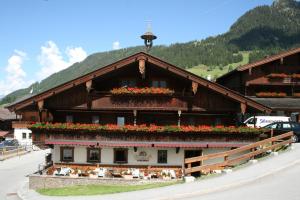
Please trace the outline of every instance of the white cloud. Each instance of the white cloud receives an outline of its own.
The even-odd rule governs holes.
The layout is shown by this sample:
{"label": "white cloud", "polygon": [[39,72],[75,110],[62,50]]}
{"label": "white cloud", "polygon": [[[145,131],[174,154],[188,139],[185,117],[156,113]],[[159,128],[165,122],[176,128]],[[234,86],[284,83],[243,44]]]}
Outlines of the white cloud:
{"label": "white cloud", "polygon": [[82,47],[78,47],[72,48],[68,47],[66,51],[66,55],[67,54],[69,58],[69,62],[73,64],[74,63],[79,62],[83,60],[87,57],[87,53],[84,51]]}
{"label": "white cloud", "polygon": [[83,60],[87,57],[87,53],[84,51],[82,47],[77,47],[73,48],[71,47],[67,47],[65,53],[67,57],[67,59],[65,60],[57,45],[52,41],[48,41],[45,45],[41,47],[41,52],[38,58],[39,64],[43,67],[37,72],[38,80],[41,80],[51,75],[52,74],[62,70],[77,62],[81,62]]}
{"label": "white cloud", "polygon": [[120,42],[118,41],[114,41],[116,42],[113,42],[112,46],[113,50],[117,50],[121,48],[120,46]]}
{"label": "white cloud", "polygon": [[26,74],[22,67],[23,62],[27,59],[27,56],[25,52],[17,50],[15,50],[12,56],[8,59],[7,64],[5,68],[6,74],[4,80],[0,80],[0,94],[2,95],[6,95],[10,93],[15,90],[19,89],[24,88],[29,85],[33,81],[26,81]]}

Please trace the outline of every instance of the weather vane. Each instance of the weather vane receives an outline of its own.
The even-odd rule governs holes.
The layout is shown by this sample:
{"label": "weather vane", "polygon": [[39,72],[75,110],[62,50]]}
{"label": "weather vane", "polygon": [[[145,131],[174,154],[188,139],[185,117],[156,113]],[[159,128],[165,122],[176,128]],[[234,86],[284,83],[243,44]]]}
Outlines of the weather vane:
{"label": "weather vane", "polygon": [[144,41],[144,43],[146,47],[146,52],[149,52],[150,49],[153,45],[153,40],[154,40],[158,37],[156,36],[152,33],[152,30],[151,21],[147,21],[147,29],[146,33],[144,33],[141,37]]}

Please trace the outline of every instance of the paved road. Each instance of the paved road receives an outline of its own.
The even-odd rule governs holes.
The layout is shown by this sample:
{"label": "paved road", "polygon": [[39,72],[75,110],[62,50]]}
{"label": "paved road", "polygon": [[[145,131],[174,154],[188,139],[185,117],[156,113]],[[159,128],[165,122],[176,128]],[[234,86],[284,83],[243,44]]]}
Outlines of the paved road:
{"label": "paved road", "polygon": [[19,199],[16,194],[17,190],[20,186],[26,179],[26,175],[27,175],[36,171],[37,171],[38,165],[38,164],[43,163],[46,151],[37,151],[18,157],[11,158],[3,161],[0,161],[0,200],[17,200]]}
{"label": "paved road", "polygon": [[254,200],[252,199],[259,200],[280,200],[284,199],[291,200],[300,200],[300,164],[296,165],[288,168],[284,170],[279,173],[274,174],[245,185],[227,190],[220,192],[216,192],[212,194],[199,196],[194,196],[187,198],[181,198],[187,200],[222,200],[226,199],[235,200]]}

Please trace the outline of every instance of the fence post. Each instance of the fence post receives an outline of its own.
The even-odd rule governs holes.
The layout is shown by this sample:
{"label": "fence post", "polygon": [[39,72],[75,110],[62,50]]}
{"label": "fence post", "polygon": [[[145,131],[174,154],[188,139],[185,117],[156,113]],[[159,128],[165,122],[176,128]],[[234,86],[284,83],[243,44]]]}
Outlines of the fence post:
{"label": "fence post", "polygon": [[[271,129],[271,139],[273,137],[274,133],[273,129]],[[274,143],[274,141],[272,141],[271,144],[272,146]]]}
{"label": "fence post", "polygon": [[[187,166],[188,169],[191,169],[191,163],[188,163]],[[187,175],[187,176],[191,176],[191,175],[190,171]]]}
{"label": "fence post", "polygon": [[[251,152],[255,152],[255,148],[251,148]],[[252,155],[251,160],[254,160],[255,158],[255,156],[253,156]]]}

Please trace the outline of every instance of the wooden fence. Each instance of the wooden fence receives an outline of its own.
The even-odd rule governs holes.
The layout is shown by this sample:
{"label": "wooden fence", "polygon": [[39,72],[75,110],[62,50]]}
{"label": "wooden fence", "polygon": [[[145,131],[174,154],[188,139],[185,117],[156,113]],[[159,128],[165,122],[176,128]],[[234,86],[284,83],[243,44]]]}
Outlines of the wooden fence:
{"label": "wooden fence", "polygon": [[9,147],[1,148],[0,151],[0,160],[4,160],[11,157],[22,155],[23,155],[25,151],[26,153],[26,148],[22,146],[17,146],[19,147]]}
{"label": "wooden fence", "polygon": [[[221,169],[235,165],[243,161],[246,161],[254,158],[254,156],[260,155],[268,151],[276,149],[292,143],[293,132],[288,132],[283,134],[263,140],[258,142],[243,146],[239,148],[233,150],[217,153],[200,156],[185,159],[185,166],[187,166],[184,171],[184,175],[191,175],[192,172],[210,172],[213,170]],[[216,163],[210,164],[205,165],[205,161],[210,161],[214,159],[221,159],[221,161]],[[200,165],[192,167],[193,163],[200,163]],[[271,136],[274,134],[272,130]]]}

